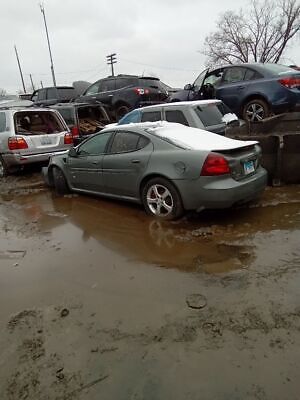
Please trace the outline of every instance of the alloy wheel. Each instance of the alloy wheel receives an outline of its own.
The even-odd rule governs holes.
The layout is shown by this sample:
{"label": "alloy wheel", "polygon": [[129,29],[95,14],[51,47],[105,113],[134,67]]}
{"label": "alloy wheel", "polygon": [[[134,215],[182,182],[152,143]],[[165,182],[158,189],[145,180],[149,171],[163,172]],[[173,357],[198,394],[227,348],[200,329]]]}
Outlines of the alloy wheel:
{"label": "alloy wheel", "polygon": [[171,214],[174,208],[174,203],[172,195],[170,191],[164,186],[160,184],[155,184],[150,186],[147,192],[147,196],[146,198],[147,204],[151,212],[156,216],[161,216],[165,217]]}
{"label": "alloy wheel", "polygon": [[265,110],[263,106],[261,104],[257,103],[250,103],[246,111],[247,119],[252,122],[255,122],[263,120],[265,117]]}

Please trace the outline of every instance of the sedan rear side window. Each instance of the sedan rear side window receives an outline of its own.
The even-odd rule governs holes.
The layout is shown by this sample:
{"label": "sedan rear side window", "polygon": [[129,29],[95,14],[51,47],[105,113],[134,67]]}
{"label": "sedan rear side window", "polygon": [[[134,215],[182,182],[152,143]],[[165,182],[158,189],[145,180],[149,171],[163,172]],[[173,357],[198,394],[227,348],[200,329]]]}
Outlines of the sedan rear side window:
{"label": "sedan rear side window", "polygon": [[137,149],[137,145],[140,138],[141,137],[137,134],[130,132],[126,132],[122,131],[116,133],[111,146],[110,153],[121,153],[134,151]]}
{"label": "sedan rear side window", "polygon": [[150,140],[147,138],[141,135],[138,141],[137,146],[137,150],[139,150],[145,147],[149,144]]}
{"label": "sedan rear side window", "polygon": [[187,120],[182,111],[176,110],[172,110],[170,111],[166,111],[166,119],[168,122],[172,122],[179,123],[184,125],[189,126],[189,124]]}
{"label": "sedan rear side window", "polygon": [[256,79],[263,78],[258,72],[251,69],[247,69],[246,72],[244,79],[245,81],[252,80]]}

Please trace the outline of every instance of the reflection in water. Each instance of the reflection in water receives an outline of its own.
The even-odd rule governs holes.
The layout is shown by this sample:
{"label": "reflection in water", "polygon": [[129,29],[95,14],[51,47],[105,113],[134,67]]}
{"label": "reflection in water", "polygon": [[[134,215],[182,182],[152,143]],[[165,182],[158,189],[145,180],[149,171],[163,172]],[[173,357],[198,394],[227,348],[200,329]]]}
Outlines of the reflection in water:
{"label": "reflection in water", "polygon": [[[54,232],[56,227],[68,224],[68,238],[72,237],[72,229],[81,230],[81,237],[76,236],[76,240],[87,242],[92,238],[102,245],[133,260],[139,261],[165,267],[191,271],[199,271],[209,273],[219,273],[241,268],[247,268],[254,258],[255,238],[251,242],[251,246],[245,243],[251,234],[255,235],[258,231],[269,232],[280,227],[299,228],[300,224],[299,211],[299,199],[291,203],[287,202],[279,207],[270,206],[213,212],[209,212],[178,222],[166,222],[153,219],[147,216],[141,208],[125,203],[114,202],[83,196],[57,197],[49,192],[25,195],[15,199],[22,211],[30,219],[37,219],[40,231]],[[279,190],[279,200],[283,195]]]}

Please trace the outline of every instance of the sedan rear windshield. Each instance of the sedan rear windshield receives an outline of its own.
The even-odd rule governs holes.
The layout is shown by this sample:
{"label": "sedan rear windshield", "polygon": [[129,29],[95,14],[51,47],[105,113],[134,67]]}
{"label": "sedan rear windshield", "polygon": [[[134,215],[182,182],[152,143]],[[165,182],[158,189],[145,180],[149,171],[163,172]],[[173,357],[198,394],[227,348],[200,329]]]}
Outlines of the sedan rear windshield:
{"label": "sedan rear windshield", "polygon": [[278,64],[271,64],[266,63],[265,65],[264,63],[264,68],[273,75],[275,76],[279,76],[287,74],[296,74],[297,72],[296,70],[286,66]]}
{"label": "sedan rear windshield", "polygon": [[219,125],[223,125],[225,124],[223,119],[224,115],[231,113],[230,109],[224,104],[224,103],[221,102],[217,103],[211,103],[199,106],[196,106],[194,109],[198,117],[206,128],[212,126]]}
{"label": "sedan rear windshield", "polygon": [[44,111],[39,111],[31,112],[24,111],[20,112],[16,112],[14,116],[15,128],[16,134],[23,135],[31,135],[52,134],[62,132],[66,130],[65,126],[62,123],[54,112]]}

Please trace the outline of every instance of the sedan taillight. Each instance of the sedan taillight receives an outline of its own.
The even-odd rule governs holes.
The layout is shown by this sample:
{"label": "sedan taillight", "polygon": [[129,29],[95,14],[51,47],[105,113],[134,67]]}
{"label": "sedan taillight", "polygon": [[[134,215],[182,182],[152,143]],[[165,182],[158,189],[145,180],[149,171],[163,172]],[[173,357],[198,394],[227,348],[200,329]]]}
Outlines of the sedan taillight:
{"label": "sedan taillight", "polygon": [[300,87],[300,78],[298,77],[287,77],[279,79],[279,83],[286,87],[291,89],[294,88]]}
{"label": "sedan taillight", "polygon": [[217,154],[211,153],[207,156],[207,157],[202,167],[201,174],[201,176],[214,176],[228,174],[230,173],[230,168],[227,160],[222,156]]}
{"label": "sedan taillight", "polygon": [[8,140],[8,146],[9,150],[16,150],[27,149],[28,147],[28,145],[25,139],[22,137],[14,136],[16,137],[9,137]]}
{"label": "sedan taillight", "polygon": [[73,144],[73,138],[72,133],[69,132],[65,134],[64,137],[64,144]]}

